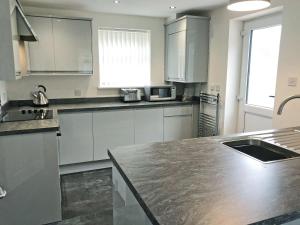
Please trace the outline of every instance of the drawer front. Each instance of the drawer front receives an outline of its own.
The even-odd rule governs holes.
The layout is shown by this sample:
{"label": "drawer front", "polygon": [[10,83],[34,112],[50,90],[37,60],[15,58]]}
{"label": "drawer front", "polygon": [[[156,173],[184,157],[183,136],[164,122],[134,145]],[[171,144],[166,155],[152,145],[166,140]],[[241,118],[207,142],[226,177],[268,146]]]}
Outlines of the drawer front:
{"label": "drawer front", "polygon": [[192,115],[193,110],[192,109],[192,105],[188,106],[184,106],[174,107],[168,107],[164,108],[164,117],[178,116],[191,115]]}

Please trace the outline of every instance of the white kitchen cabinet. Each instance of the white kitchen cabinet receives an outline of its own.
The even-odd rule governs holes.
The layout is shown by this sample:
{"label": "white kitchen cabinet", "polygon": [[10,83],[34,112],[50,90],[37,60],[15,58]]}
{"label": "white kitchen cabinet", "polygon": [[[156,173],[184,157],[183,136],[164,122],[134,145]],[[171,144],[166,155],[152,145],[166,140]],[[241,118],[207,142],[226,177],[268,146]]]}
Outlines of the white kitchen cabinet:
{"label": "white kitchen cabinet", "polygon": [[87,20],[67,19],[53,18],[53,31],[54,43],[55,61],[55,65],[56,71],[72,72],[79,73],[83,73],[92,74],[92,40],[91,21]]}
{"label": "white kitchen cabinet", "polygon": [[194,83],[207,82],[208,70],[209,33],[209,19],[205,17],[185,16],[166,25],[166,69],[165,73],[166,75],[165,80],[167,81],[187,83]]}
{"label": "white kitchen cabinet", "polygon": [[60,127],[61,131],[59,156],[60,156],[60,165],[79,163],[84,162],[93,161],[93,134],[92,113],[81,112],[77,113],[63,113],[59,115],[60,121]]}
{"label": "white kitchen cabinet", "polygon": [[29,53],[30,75],[91,75],[93,71],[92,42],[92,27],[91,20],[85,19],[73,19],[39,16],[28,16],[28,18],[39,39],[38,42],[33,43],[29,43],[28,50],[29,48]]}
{"label": "white kitchen cabinet", "polygon": [[29,42],[28,44],[29,64],[29,73],[37,73],[50,72],[55,71],[54,54],[54,46],[53,33],[52,20],[51,18],[43,17],[28,16],[27,18],[30,23],[34,29],[38,37],[38,42]]}
{"label": "white kitchen cabinet", "polygon": [[58,162],[58,144],[56,132],[39,132],[41,133],[20,134],[4,136],[0,136],[0,187],[6,191],[6,196],[0,199],[0,225],[11,225],[26,224],[34,225],[47,224],[61,220],[61,195]]}
{"label": "white kitchen cabinet", "polygon": [[110,111],[93,112],[93,125],[94,147],[94,160],[102,160],[109,159],[107,152],[108,149],[112,149],[119,146],[123,146],[130,145],[134,144],[134,110],[114,110]]}
{"label": "white kitchen cabinet", "polygon": [[167,41],[168,47],[167,45],[168,51],[167,57],[168,73],[168,80],[179,81],[183,81],[185,78],[185,58],[186,50],[185,52],[186,46],[185,48],[186,42],[186,33],[185,31],[181,31],[176,33],[168,35],[168,43]]}
{"label": "white kitchen cabinet", "polygon": [[170,107],[164,108],[164,141],[168,141],[184,139],[192,138],[193,136],[193,111],[192,106],[181,106],[177,107]]}
{"label": "white kitchen cabinet", "polygon": [[154,142],[162,142],[163,140],[163,109],[161,108],[149,108],[145,109],[137,109],[136,108],[134,117],[135,131],[135,144],[142,144]]}

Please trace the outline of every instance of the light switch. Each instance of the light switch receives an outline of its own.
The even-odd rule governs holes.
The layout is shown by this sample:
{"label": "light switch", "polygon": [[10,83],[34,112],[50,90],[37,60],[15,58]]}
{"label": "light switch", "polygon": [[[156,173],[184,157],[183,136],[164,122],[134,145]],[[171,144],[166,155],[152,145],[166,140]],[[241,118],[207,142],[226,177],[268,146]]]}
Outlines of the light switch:
{"label": "light switch", "polygon": [[288,80],[288,86],[292,87],[296,87],[297,85],[298,79],[295,77],[289,77]]}

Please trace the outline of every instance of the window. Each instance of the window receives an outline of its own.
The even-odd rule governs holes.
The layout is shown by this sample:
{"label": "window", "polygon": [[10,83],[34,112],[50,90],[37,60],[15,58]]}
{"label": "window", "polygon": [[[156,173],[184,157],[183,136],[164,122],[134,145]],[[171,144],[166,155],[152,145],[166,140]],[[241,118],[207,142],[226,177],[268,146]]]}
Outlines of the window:
{"label": "window", "polygon": [[140,87],[150,85],[150,68],[151,58],[150,49],[150,32],[148,31],[127,30],[115,29],[100,29],[98,33],[99,35],[99,55],[100,77],[100,87],[105,88],[132,87]]}
{"label": "window", "polygon": [[269,108],[274,108],[274,100],[276,85],[277,72],[279,52],[280,48],[281,30],[281,25],[264,28],[258,29],[253,30],[251,36],[250,52],[249,65],[248,86],[247,93],[247,104]]}

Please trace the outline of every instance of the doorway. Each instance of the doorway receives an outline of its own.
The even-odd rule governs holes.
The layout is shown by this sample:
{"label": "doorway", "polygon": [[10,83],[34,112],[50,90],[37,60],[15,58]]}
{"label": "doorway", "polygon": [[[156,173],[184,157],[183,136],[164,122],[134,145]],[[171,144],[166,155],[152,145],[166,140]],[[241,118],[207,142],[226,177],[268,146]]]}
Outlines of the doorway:
{"label": "doorway", "polygon": [[243,52],[241,76],[239,102],[238,127],[238,132],[248,132],[272,129],[272,120],[274,105],[275,94],[277,75],[278,61],[280,48],[281,32],[282,27],[281,22],[281,14],[276,14],[245,22],[243,26]]}

